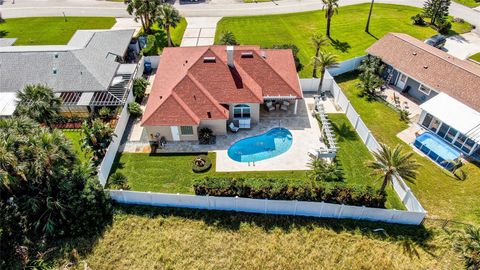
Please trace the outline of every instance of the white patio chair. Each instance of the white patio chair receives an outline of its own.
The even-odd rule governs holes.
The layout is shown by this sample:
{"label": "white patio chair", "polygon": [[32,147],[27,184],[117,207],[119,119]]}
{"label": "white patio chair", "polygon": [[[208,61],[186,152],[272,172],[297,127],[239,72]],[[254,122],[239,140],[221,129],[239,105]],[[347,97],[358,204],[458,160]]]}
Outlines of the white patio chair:
{"label": "white patio chair", "polygon": [[288,110],[290,103],[286,101],[283,101],[282,105],[281,105],[280,109],[284,111],[288,111]]}
{"label": "white patio chair", "polygon": [[230,122],[229,127],[230,130],[235,133],[239,131],[238,130],[241,128],[236,126],[234,126],[236,125],[232,122]]}
{"label": "white patio chair", "polygon": [[274,107],[271,101],[269,101],[265,103],[266,106],[268,111],[271,112],[269,111],[274,111],[275,109],[275,105]]}

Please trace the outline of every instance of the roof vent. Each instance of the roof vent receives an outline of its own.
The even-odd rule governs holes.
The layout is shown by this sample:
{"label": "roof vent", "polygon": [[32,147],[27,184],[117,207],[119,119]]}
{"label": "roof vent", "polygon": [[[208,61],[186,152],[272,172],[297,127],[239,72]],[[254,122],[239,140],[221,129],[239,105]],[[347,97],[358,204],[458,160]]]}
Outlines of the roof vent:
{"label": "roof vent", "polygon": [[53,68],[53,74],[57,74],[57,69],[55,68]]}
{"label": "roof vent", "polygon": [[265,59],[267,58],[267,56],[266,51],[261,51],[261,57]]}
{"label": "roof vent", "polygon": [[55,58],[58,58],[58,53],[55,53],[54,57],[55,55]]}
{"label": "roof vent", "polygon": [[415,56],[417,55],[417,52],[415,52],[411,53]]}
{"label": "roof vent", "polygon": [[208,118],[212,118],[211,113],[212,112],[207,112],[207,114]]}
{"label": "roof vent", "polygon": [[428,69],[428,66],[426,65],[422,67],[425,69]]}
{"label": "roof vent", "polygon": [[162,99],[162,96],[159,96],[160,99]]}
{"label": "roof vent", "polygon": [[253,52],[249,51],[251,52],[242,52],[241,54],[241,58],[253,58]]}
{"label": "roof vent", "polygon": [[216,58],[214,57],[204,57],[204,63],[214,63],[216,62]]}

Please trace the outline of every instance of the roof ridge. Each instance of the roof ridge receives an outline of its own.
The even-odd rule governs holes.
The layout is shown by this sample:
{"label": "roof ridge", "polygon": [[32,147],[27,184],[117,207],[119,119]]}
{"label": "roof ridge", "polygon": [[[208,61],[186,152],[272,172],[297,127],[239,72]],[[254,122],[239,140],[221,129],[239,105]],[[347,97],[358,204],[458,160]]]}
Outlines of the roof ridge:
{"label": "roof ridge", "polygon": [[[260,96],[254,91],[249,86],[248,88],[252,94],[256,97],[257,97],[260,102],[263,102],[263,89],[246,71],[239,65],[234,68],[236,68],[240,70],[247,76],[251,79],[251,82],[255,84],[260,90],[261,91]],[[248,82],[244,82],[246,83],[244,84],[248,86],[249,83]]]}
{"label": "roof ridge", "polygon": [[222,115],[227,116],[226,112],[225,112],[223,107],[219,105],[219,102],[203,87],[190,72],[188,74],[187,72],[187,77],[191,79],[196,86],[200,89],[202,93],[206,95],[206,96],[212,103]]}
{"label": "roof ridge", "polygon": [[[448,57],[453,57],[453,58],[458,60],[463,63],[464,63],[468,65],[470,64],[464,60],[457,58],[454,56],[447,54],[447,53],[440,50],[438,52],[433,50],[431,51],[421,47],[418,45],[402,37],[404,35],[412,38],[420,42],[420,41],[413,37],[403,33],[389,33],[391,34],[395,37],[416,47],[441,59],[442,60],[451,64],[466,71],[467,72],[480,77],[480,67],[479,69],[479,73],[477,73],[466,68],[458,64],[448,60]],[[438,55],[440,51],[442,55]],[[470,66],[474,69],[476,67]],[[431,45],[426,45],[429,46]]]}

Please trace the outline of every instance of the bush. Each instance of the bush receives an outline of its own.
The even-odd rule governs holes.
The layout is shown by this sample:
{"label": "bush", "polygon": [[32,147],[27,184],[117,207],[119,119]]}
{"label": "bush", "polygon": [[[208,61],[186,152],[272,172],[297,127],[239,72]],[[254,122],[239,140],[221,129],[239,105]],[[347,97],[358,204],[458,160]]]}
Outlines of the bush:
{"label": "bush", "polygon": [[108,187],[114,189],[118,189],[129,190],[130,188],[130,186],[128,184],[128,179],[124,174],[120,172],[116,172],[109,177],[108,183]]}
{"label": "bush", "polygon": [[103,107],[101,108],[100,108],[98,112],[99,116],[105,118],[110,116],[111,112],[111,110],[107,107]]}
{"label": "bush", "polygon": [[309,182],[304,180],[272,179],[248,178],[213,178],[208,177],[201,179],[194,180],[194,189],[196,195],[203,195],[233,197],[237,196],[241,197],[257,199],[286,200],[293,200],[322,202],[338,204],[342,204],[380,208],[385,208],[386,194],[378,191],[370,187],[349,185],[341,183],[335,183],[319,182],[314,188]]}
{"label": "bush", "polygon": [[135,97],[137,102],[141,102],[143,99],[144,98],[146,89],[149,84],[148,80],[144,79],[146,78],[140,77],[142,78],[136,78],[133,83],[133,94]]}
{"label": "bush", "polygon": [[446,20],[445,20],[441,22],[437,25],[437,30],[440,34],[447,35],[448,35],[451,29],[452,25],[450,21]]}
{"label": "bush", "polygon": [[308,165],[311,170],[312,171],[308,171],[308,176],[313,179],[317,181],[334,182],[338,182],[343,180],[343,173],[341,169],[336,162],[328,163],[325,159],[316,157],[309,161]]}
{"label": "bush", "polygon": [[148,35],[147,38],[146,46],[143,48],[142,53],[145,57],[146,56],[158,55],[158,53],[160,46],[156,35]]}
{"label": "bush", "polygon": [[199,132],[199,143],[202,144],[214,144],[214,139],[215,137],[212,130],[208,128],[201,128]]}
{"label": "bush", "polygon": [[134,117],[138,117],[142,115],[143,113],[143,112],[142,108],[141,108],[139,103],[135,102],[130,102],[128,105],[128,112]]}
{"label": "bush", "polygon": [[459,23],[465,23],[464,19],[463,18],[455,17],[451,20],[454,22]]}
{"label": "bush", "polygon": [[196,157],[195,158],[192,163],[192,170],[196,173],[200,173],[208,171],[211,168],[212,164],[212,163],[209,157],[205,155],[200,155]]}
{"label": "bush", "polygon": [[413,22],[414,25],[425,26],[426,24],[426,23],[423,16],[421,14],[417,14],[411,17],[411,18]]}
{"label": "bush", "polygon": [[239,44],[234,35],[231,31],[226,31],[224,32],[223,32],[220,39],[219,44],[224,45],[239,45]]}
{"label": "bush", "polygon": [[409,111],[404,109],[400,109],[399,112],[399,117],[401,121],[409,122],[410,120],[410,113]]}

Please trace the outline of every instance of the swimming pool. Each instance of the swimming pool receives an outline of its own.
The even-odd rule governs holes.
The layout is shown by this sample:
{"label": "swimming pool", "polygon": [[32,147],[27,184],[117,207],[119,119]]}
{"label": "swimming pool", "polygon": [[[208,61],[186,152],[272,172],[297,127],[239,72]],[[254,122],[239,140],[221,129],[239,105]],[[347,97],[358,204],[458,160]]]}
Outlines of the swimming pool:
{"label": "swimming pool", "polygon": [[252,162],[264,160],[283,154],[291,147],[293,138],[291,133],[288,129],[282,128],[274,128],[260,135],[245,138],[236,142],[230,146],[227,153],[230,158],[239,162]]}
{"label": "swimming pool", "polygon": [[414,145],[416,147],[428,156],[433,160],[443,167],[447,169],[451,169],[453,165],[447,161],[459,159],[460,155],[460,152],[441,139],[441,138],[430,132],[425,132],[416,138]]}

